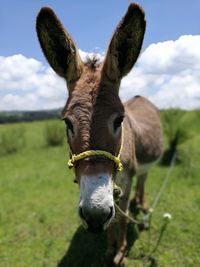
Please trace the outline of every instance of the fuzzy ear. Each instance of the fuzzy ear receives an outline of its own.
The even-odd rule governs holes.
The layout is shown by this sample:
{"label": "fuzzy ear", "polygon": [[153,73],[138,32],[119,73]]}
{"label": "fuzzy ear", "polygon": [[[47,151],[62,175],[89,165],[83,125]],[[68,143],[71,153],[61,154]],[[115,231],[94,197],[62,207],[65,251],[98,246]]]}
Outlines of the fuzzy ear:
{"label": "fuzzy ear", "polygon": [[75,80],[79,78],[82,71],[82,63],[77,49],[72,39],[67,31],[63,27],[61,23],[53,11],[53,10],[47,7],[43,7],[40,11],[37,17],[36,24],[36,28],[39,41],[44,54],[48,61],[51,66],[57,74],[65,78],[69,82]]}
{"label": "fuzzy ear", "polygon": [[127,75],[133,66],[137,59],[139,55],[143,41],[145,31],[146,23],[143,10],[136,4],[130,4],[129,8],[128,8],[127,12],[119,24],[113,36],[109,45],[103,68],[104,71],[110,80],[116,81],[120,81],[123,76]]}

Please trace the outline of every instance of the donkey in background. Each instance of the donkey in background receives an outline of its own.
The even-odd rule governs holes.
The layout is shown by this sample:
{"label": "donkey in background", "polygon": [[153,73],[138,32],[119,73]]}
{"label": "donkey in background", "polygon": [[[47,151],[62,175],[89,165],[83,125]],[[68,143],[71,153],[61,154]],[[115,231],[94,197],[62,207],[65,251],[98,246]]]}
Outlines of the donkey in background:
{"label": "donkey in background", "polygon": [[[42,8],[37,17],[36,27],[39,41],[44,54],[55,72],[66,80],[69,96],[61,115],[67,126],[67,137],[71,153],[77,155],[85,151],[105,151],[116,157],[121,149],[120,157],[123,167],[123,172],[117,173],[115,161],[103,155],[87,155],[75,162],[75,180],[80,186],[79,214],[86,228],[94,233],[107,229],[108,239],[108,245],[106,254],[107,258],[112,260],[116,265],[121,265],[126,248],[126,231],[127,221],[126,217],[121,217],[118,222],[111,223],[115,215],[115,211],[113,195],[113,183],[115,182],[121,186],[123,193],[118,204],[125,213],[128,209],[133,175],[137,175],[137,182],[134,200],[136,204],[140,204],[145,213],[148,209],[144,194],[144,184],[149,166],[158,160],[162,152],[162,134],[158,109],[145,98],[138,96],[134,97],[123,105],[118,95],[121,79],[130,72],[138,57],[142,46],[146,23],[143,10],[136,4],[130,4],[128,10],[116,29],[110,42],[104,62],[100,63],[94,59],[83,63],[75,44],[68,32],[64,29],[60,21],[51,9],[47,7]],[[116,223],[120,228],[116,232]]]}

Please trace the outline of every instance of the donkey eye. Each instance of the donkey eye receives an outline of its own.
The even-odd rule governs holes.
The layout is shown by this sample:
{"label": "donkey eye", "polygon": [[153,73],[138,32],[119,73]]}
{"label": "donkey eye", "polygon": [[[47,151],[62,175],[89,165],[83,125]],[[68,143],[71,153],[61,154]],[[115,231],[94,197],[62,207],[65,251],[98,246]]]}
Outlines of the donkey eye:
{"label": "donkey eye", "polygon": [[73,133],[71,134],[74,134],[74,130],[72,122],[68,119],[65,119],[65,124],[67,125],[67,129]]}
{"label": "donkey eye", "polygon": [[121,117],[117,117],[114,121],[113,125],[114,129],[114,131],[115,133],[120,126],[121,128],[121,125],[123,121],[123,116],[119,116]]}

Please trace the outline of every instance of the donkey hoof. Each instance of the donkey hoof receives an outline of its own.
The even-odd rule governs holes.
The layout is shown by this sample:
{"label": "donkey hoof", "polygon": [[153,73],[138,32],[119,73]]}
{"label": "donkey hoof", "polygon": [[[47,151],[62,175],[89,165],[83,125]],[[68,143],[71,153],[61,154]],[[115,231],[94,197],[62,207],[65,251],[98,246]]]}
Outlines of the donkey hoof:
{"label": "donkey hoof", "polygon": [[143,222],[138,225],[138,229],[141,231],[148,230],[149,228],[149,222]]}
{"label": "donkey hoof", "polygon": [[144,214],[148,214],[149,212],[149,208],[146,202],[142,204],[142,208],[141,209],[143,213]]}
{"label": "donkey hoof", "polygon": [[116,256],[115,256],[113,260],[114,264],[114,266],[119,267],[123,267],[125,263],[124,253],[120,251],[121,252],[118,252]]}
{"label": "donkey hoof", "polygon": [[117,266],[124,266],[125,260],[125,256],[127,243],[125,241],[124,243],[120,248],[118,251],[118,252],[115,256],[113,260],[113,261],[116,267]]}

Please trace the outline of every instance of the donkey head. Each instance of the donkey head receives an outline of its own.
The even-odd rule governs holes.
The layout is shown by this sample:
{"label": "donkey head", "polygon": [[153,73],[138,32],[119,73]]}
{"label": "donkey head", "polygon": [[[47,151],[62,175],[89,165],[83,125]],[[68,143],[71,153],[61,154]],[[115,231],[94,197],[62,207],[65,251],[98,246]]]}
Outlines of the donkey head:
{"label": "donkey head", "polygon": [[[106,151],[116,156],[120,150],[122,130],[121,125],[124,115],[124,108],[118,95],[121,79],[129,72],[136,61],[140,52],[143,40],[145,29],[145,23],[144,14],[141,8],[135,4],[131,4],[126,14],[119,24],[112,38],[103,64],[98,62],[95,58],[84,63],[82,62],[77,49],[70,35],[63,27],[61,23],[51,9],[46,7],[42,8],[38,15],[36,27],[39,41],[42,49],[49,63],[56,73],[66,80],[69,93],[68,99],[61,115],[67,124],[67,135],[68,141],[72,154],[78,154],[85,151],[92,150],[97,150]],[[116,164],[111,160],[102,156],[93,155],[80,160],[76,162],[75,169],[76,182],[80,185],[80,191],[79,214],[86,227],[93,232],[97,232],[105,229],[109,224],[115,214],[113,197],[113,183],[116,173]]]}

